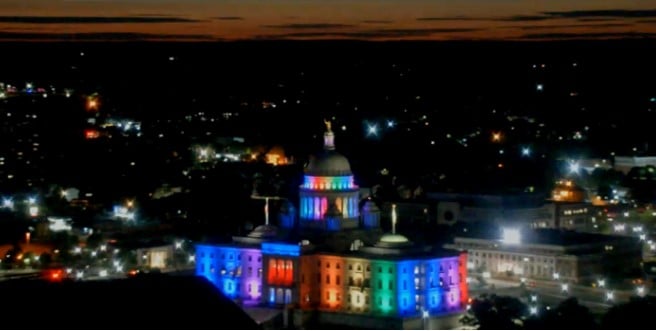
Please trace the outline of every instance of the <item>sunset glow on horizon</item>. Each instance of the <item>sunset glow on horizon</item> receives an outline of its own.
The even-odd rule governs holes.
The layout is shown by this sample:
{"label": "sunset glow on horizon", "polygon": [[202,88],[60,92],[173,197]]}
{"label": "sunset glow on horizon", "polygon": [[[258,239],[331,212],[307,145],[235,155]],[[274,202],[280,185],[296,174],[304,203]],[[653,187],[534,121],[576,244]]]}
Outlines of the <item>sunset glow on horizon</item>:
{"label": "sunset glow on horizon", "polygon": [[546,40],[553,39],[653,37],[656,33],[656,6],[646,1],[635,1],[628,5],[621,1],[608,1],[602,2],[591,0],[572,1],[558,0],[549,2],[470,0],[457,1],[415,0],[359,0],[351,1],[333,0],[275,0],[271,1],[243,0],[212,1],[208,0],[175,1],[171,0],[58,0],[4,0],[0,5],[0,40],[69,41],[102,40],[160,40],[193,41],[301,39],[414,40]]}

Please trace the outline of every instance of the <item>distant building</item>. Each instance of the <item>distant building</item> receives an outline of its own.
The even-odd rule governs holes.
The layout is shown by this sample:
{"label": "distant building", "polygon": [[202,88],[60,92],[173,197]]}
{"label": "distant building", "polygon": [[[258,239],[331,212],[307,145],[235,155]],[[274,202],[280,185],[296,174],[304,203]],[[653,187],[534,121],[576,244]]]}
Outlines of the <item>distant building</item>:
{"label": "distant building", "polygon": [[628,174],[631,169],[635,167],[642,167],[649,166],[656,167],[656,156],[644,156],[640,157],[636,156],[615,156],[613,164],[613,167],[615,170],[623,172],[624,174]]}
{"label": "distant building", "polygon": [[605,278],[619,276],[628,271],[639,270],[642,257],[642,245],[636,238],[576,232],[564,230],[550,229],[523,230],[518,232],[518,236],[511,241],[503,237],[499,228],[476,228],[472,227],[456,235],[452,244],[448,244],[446,248],[457,249],[468,253],[467,267],[470,273],[479,274],[487,273],[494,278],[522,278],[541,280],[558,280],[575,283],[583,283],[596,280],[601,277]]}
{"label": "distant building", "polygon": [[172,261],[174,254],[174,244],[167,244],[163,245],[161,244],[145,245],[136,249],[137,263],[137,267],[156,269],[164,269],[172,265]]}
{"label": "distant building", "polygon": [[553,228],[574,229],[584,231],[591,231],[594,225],[592,221],[593,209],[592,205],[579,199],[575,201],[545,200],[543,195],[530,193],[508,194],[443,193],[428,193],[430,200],[436,200],[436,220],[437,224],[452,225],[458,222],[529,228]]}
{"label": "distant building", "polygon": [[453,328],[464,311],[468,297],[465,262],[467,254],[414,244],[405,237],[395,232],[383,235],[380,229],[380,211],[373,201],[367,201],[360,207],[360,192],[354,181],[348,160],[335,151],[332,132],[329,125],[324,137],[324,152],[311,160],[305,171],[304,181],[300,189],[299,218],[289,214],[296,209],[286,206],[280,219],[281,227],[265,224],[244,237],[234,237],[230,244],[197,244],[196,262],[197,274],[206,277],[226,295],[247,305],[269,305],[293,309],[293,322],[295,326],[311,325],[315,322],[369,329],[386,329]]}

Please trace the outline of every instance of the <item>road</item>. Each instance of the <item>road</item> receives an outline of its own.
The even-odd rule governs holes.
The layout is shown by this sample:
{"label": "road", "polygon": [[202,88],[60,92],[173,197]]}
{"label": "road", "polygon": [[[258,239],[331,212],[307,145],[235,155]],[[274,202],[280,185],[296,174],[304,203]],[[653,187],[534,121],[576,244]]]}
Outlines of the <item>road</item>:
{"label": "road", "polygon": [[565,292],[560,283],[552,282],[546,282],[535,285],[537,286],[523,288],[514,282],[496,281],[492,280],[488,282],[494,286],[477,287],[475,283],[470,286],[470,296],[474,297],[484,293],[516,297],[520,299],[527,304],[531,304],[531,295],[537,297],[537,305],[554,307],[564,300],[570,297],[576,297],[581,304],[589,308],[592,313],[603,313],[609,308],[618,303],[627,302],[631,297],[636,295],[637,291],[617,290],[612,290],[604,288],[595,288],[579,286],[568,284]]}

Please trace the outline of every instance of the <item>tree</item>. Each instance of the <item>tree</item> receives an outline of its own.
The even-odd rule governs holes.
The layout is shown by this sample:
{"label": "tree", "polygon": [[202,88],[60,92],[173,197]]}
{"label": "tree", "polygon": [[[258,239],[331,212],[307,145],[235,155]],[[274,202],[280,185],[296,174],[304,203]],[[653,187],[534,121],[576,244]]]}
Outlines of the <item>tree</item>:
{"label": "tree", "polygon": [[576,298],[572,297],[560,303],[555,309],[545,310],[537,317],[528,319],[525,324],[526,329],[554,329],[589,330],[598,328],[593,316],[587,307],[580,305]]}
{"label": "tree", "polygon": [[653,318],[652,314],[656,309],[656,299],[650,297],[640,298],[633,297],[629,302],[616,305],[609,309],[602,319],[601,328],[610,330],[613,329],[619,330],[642,329],[654,329]]}
{"label": "tree", "polygon": [[527,306],[518,299],[513,297],[484,294],[473,301],[471,305],[471,316],[467,315],[461,319],[462,323],[467,325],[474,326],[478,325],[479,329],[493,329],[502,330],[520,329],[523,324],[523,319],[527,314],[528,310]]}
{"label": "tree", "polygon": [[92,249],[96,248],[101,244],[103,237],[100,233],[93,233],[88,237],[86,241],[87,247],[92,248]]}

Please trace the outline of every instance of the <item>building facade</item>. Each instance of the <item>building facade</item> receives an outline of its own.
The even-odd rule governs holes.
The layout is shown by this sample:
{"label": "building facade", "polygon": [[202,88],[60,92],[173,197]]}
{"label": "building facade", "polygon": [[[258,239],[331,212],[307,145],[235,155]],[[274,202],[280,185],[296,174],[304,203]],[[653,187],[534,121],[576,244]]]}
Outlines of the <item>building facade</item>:
{"label": "building facade", "polygon": [[[452,327],[464,310],[468,299],[466,253],[417,245],[393,230],[391,234],[382,234],[379,227],[380,211],[373,201],[361,202],[347,159],[335,151],[332,132],[329,125],[324,137],[324,151],[311,161],[305,170],[305,180],[301,186],[298,223],[290,212],[296,208],[286,207],[280,220],[279,227],[267,224],[258,227],[246,237],[234,237],[231,243],[197,245],[196,262],[196,273],[208,279],[228,296],[244,304],[286,307],[294,307],[294,324],[303,326],[311,319],[323,322],[370,328],[412,328],[423,321],[434,327]],[[395,209],[393,219],[396,225]]]}
{"label": "building facade", "polygon": [[466,265],[472,275],[481,275],[486,274],[493,278],[506,278],[544,280],[557,280],[574,283],[593,282],[600,278],[621,277],[623,273],[640,268],[642,246],[635,238],[576,232],[555,229],[522,230],[522,238],[517,242],[504,242],[501,235],[495,232],[469,231],[455,237],[454,242],[446,247],[468,252]]}

